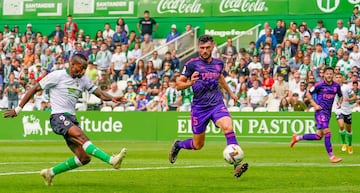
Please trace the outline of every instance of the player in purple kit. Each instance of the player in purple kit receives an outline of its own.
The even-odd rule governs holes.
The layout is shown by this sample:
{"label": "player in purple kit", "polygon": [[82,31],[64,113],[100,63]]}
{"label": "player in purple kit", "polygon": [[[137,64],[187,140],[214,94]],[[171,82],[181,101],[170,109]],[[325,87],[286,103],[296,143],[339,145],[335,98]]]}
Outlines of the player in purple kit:
{"label": "player in purple kit", "polygon": [[[298,137],[295,133],[292,137],[292,140],[289,147],[293,147],[298,141],[303,140],[320,140],[324,136],[325,147],[330,158],[330,162],[335,163],[342,161],[342,159],[337,157],[333,154],[331,140],[331,132],[329,126],[331,115],[332,106],[334,101],[335,95],[339,95],[339,99],[337,104],[340,109],[343,98],[340,85],[333,81],[334,71],[331,67],[327,67],[324,71],[324,80],[318,83],[313,87],[308,89],[307,93],[307,97],[310,101],[315,110],[315,117],[317,130],[316,134],[306,134]],[[317,103],[313,100],[311,95],[317,93]]]}
{"label": "player in purple kit", "polygon": [[[183,71],[176,84],[177,90],[182,90],[191,86],[193,90],[194,94],[191,110],[191,119],[193,134],[193,138],[182,141],[176,139],[171,148],[169,155],[169,159],[170,163],[175,163],[178,154],[181,149],[200,150],[204,145],[206,127],[211,119],[217,127],[221,128],[225,135],[227,141],[227,145],[234,144],[238,144],[232,125],[232,119],[223,101],[222,93],[220,87],[224,88],[234,100],[238,100],[236,96],[231,90],[227,84],[223,75],[224,69],[224,64],[222,60],[210,57],[214,46],[213,38],[208,35],[203,35],[199,38],[198,51],[200,56],[189,60],[185,65]],[[248,168],[248,163],[241,163],[234,166],[234,177],[240,177]]]}

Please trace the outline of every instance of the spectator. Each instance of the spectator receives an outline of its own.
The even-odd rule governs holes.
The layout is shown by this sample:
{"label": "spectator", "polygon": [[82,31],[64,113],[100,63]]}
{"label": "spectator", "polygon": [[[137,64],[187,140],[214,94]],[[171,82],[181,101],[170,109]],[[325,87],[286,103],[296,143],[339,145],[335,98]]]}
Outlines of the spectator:
{"label": "spectator", "polygon": [[124,31],[123,30],[121,26],[117,26],[116,28],[116,32],[113,34],[112,39],[112,44],[115,44],[115,42],[119,42],[123,45],[127,45],[128,44],[128,40],[126,32]]}
{"label": "spectator", "polygon": [[299,50],[298,50],[295,55],[295,56],[290,59],[287,64],[288,64],[290,68],[293,73],[299,70],[300,66],[303,62],[303,58],[304,56],[303,51]]}
{"label": "spectator", "polygon": [[107,46],[104,42],[103,44],[102,42],[100,51],[97,52],[96,58],[96,62],[98,66],[98,70],[109,74],[110,72],[110,65],[112,56],[111,52],[107,49]]}
{"label": "spectator", "polygon": [[238,54],[237,51],[236,47],[232,45],[232,39],[233,38],[229,37],[227,39],[227,46],[226,46],[222,49],[221,56],[224,60],[225,63],[230,62],[230,61],[234,63],[236,59]]}
{"label": "spectator", "polygon": [[57,57],[61,57],[62,51],[62,49],[60,45],[54,40],[52,40],[50,45],[49,48],[53,56],[57,58]]}
{"label": "spectator", "polygon": [[261,63],[259,62],[259,58],[256,54],[255,56],[254,54],[252,62],[247,66],[251,73],[252,72],[259,73],[261,71],[262,67]]}
{"label": "spectator", "polygon": [[[188,88],[181,90],[181,99],[182,105],[180,107],[180,111],[190,111],[191,109],[191,101],[192,103],[194,93],[193,92],[192,87],[188,87]],[[166,84],[168,83],[163,83],[162,87],[167,86]]]}
{"label": "spectator", "polygon": [[150,76],[153,74],[157,74],[157,70],[155,70],[154,65],[152,60],[148,60],[146,67],[146,76],[148,80],[150,80]]}
{"label": "spectator", "polygon": [[353,13],[350,17],[349,20],[348,25],[351,26],[354,24],[355,24],[355,20],[359,18],[360,17],[359,14],[359,6],[357,5],[355,5],[353,9]]}
{"label": "spectator", "polygon": [[[137,28],[138,30],[141,34],[141,40],[142,38],[145,42],[145,35],[148,34],[149,36],[149,38],[152,42],[153,38],[152,34],[154,31],[155,33],[158,28],[158,24],[154,19],[150,17],[150,12],[147,10],[145,10],[144,13],[144,18],[140,19],[139,23],[137,24]],[[155,24],[155,29],[153,29],[153,27]]]}
{"label": "spectator", "polygon": [[244,107],[247,107],[247,98],[248,90],[247,86],[245,82],[241,82],[243,83],[240,83],[239,88],[237,94],[236,92],[238,99],[238,101],[236,101],[236,106],[240,108],[241,111]]}
{"label": "spectator", "polygon": [[114,53],[111,58],[111,60],[110,67],[113,78],[113,81],[116,82],[119,80],[122,80],[122,76],[123,76],[127,61],[126,52],[123,52],[122,50],[122,46],[116,46],[115,52]]}
{"label": "spectator", "polygon": [[[24,35],[28,35],[28,37],[30,37],[32,39],[36,38],[35,37],[35,33],[32,28],[32,24],[28,23],[26,26],[26,31],[25,29]],[[4,36],[6,39],[7,34],[6,36],[7,32],[5,31],[5,27],[4,29]]]}
{"label": "spectator", "polygon": [[143,56],[151,52],[155,49],[155,46],[151,39],[149,34],[145,34],[144,37],[144,41],[142,42],[140,48],[141,46],[141,51]]}
{"label": "spectator", "polygon": [[162,111],[162,107],[160,103],[160,98],[159,96],[155,96],[153,100],[149,101],[146,106],[147,111],[150,112],[160,112]]}
{"label": "spectator", "polygon": [[165,54],[165,56],[163,60],[162,61],[162,65],[161,69],[164,69],[164,65],[166,62],[170,64],[171,71],[172,70],[176,69],[175,68],[175,65],[174,64],[171,56],[171,52],[169,51],[168,50]]}
{"label": "spectator", "polygon": [[158,57],[158,53],[157,51],[153,51],[152,56],[149,61],[152,61],[153,65],[153,67],[156,71],[160,72],[160,71],[162,68],[162,60]]}
{"label": "spectator", "polygon": [[62,43],[63,38],[65,35],[64,31],[61,29],[61,25],[59,24],[57,24],[55,30],[50,34],[48,36],[49,39],[54,38],[56,36],[58,36],[60,41],[58,42],[61,43]]}
{"label": "spectator", "polygon": [[54,65],[56,61],[55,57],[51,54],[51,52],[50,48],[46,48],[45,53],[41,55],[40,59],[41,61],[41,66],[42,70],[46,70],[48,74],[50,72]]}
{"label": "spectator", "polygon": [[[348,31],[348,33],[346,37],[345,41],[342,46],[342,48],[343,48],[348,51],[351,52],[352,52],[353,48],[354,44],[355,45],[357,41],[355,37],[354,35],[353,37],[353,33],[352,31]],[[359,28],[360,30],[360,27]]]}
{"label": "spectator", "polygon": [[266,33],[266,29],[267,31],[269,28],[271,33],[271,28],[268,22],[264,22],[263,27],[263,28],[264,29],[260,30],[258,38],[259,37],[260,37]]}
{"label": "spectator", "polygon": [[266,38],[270,37],[271,39],[271,49],[275,49],[275,48],[277,44],[276,36],[271,33],[271,29],[269,28],[267,29],[265,29],[265,34],[259,37],[259,38],[256,42],[256,49],[262,48],[264,47],[266,42],[265,43]]}
{"label": "spectator", "polygon": [[140,50],[140,45],[139,43],[135,43],[134,46],[134,48],[128,52],[128,58],[129,64],[135,64],[138,59],[140,59],[140,58],[142,55],[141,48]]}
{"label": "spectator", "polygon": [[[324,38],[325,34],[327,30],[324,26],[323,22],[322,20],[318,20],[317,24],[314,29],[313,31],[319,30],[320,32],[320,38]],[[316,45],[315,43],[314,45]]]}
{"label": "spectator", "polygon": [[304,102],[300,100],[299,99],[299,94],[297,93],[293,93],[293,95],[292,99],[291,104],[295,112],[296,111],[305,111],[307,108]]}
{"label": "spectator", "polygon": [[311,68],[314,73],[315,77],[318,77],[319,75],[319,71],[320,69],[325,67],[325,58],[327,57],[325,53],[323,51],[321,44],[317,43],[315,47],[315,52],[312,53],[311,58]]}
{"label": "spectator", "polygon": [[340,68],[340,73],[345,77],[349,76],[347,74],[350,72],[353,65],[353,61],[349,58],[349,52],[345,51],[342,59],[337,62],[339,63],[335,64],[337,65],[335,66]]}
{"label": "spectator", "polygon": [[[167,43],[175,39],[180,36],[179,32],[177,31],[176,26],[177,25],[173,24],[171,26],[171,30],[168,34],[166,39],[166,43]],[[169,45],[169,51],[171,51],[175,49],[178,49],[176,48],[174,43],[173,43]]]}
{"label": "spectator", "polygon": [[162,80],[164,77],[164,76],[168,76],[168,77],[172,78],[174,73],[172,69],[171,70],[171,65],[167,60],[164,64],[163,69],[160,73],[159,75]]}
{"label": "spectator", "polygon": [[335,48],[331,47],[330,49],[329,47],[329,54],[325,59],[325,65],[329,67],[335,68],[336,65],[338,61],[338,59],[335,53]]}
{"label": "spectator", "polygon": [[262,66],[263,71],[266,71],[271,72],[271,68],[272,70],[274,67],[274,62],[273,58],[274,52],[271,47],[270,44],[265,44],[264,47],[263,51],[260,55],[260,62]]}
{"label": "spectator", "polygon": [[102,34],[103,39],[107,39],[109,37],[113,37],[115,33],[115,31],[111,29],[111,27],[109,23],[105,23],[104,28],[104,30]]}
{"label": "spectator", "polygon": [[135,110],[138,111],[146,111],[147,109],[146,110],[146,106],[148,102],[148,99],[147,101],[145,93],[144,91],[140,91],[139,93],[139,97],[138,97],[136,102],[135,105]]}
{"label": "spectator", "polygon": [[110,88],[111,81],[110,80],[108,77],[106,72],[105,71],[101,71],[100,73],[100,77],[97,81],[97,85],[100,90],[104,91],[108,91]]}
{"label": "spectator", "polygon": [[[133,91],[135,90],[133,86],[128,86],[126,89],[126,91],[124,95],[124,96],[127,100],[125,104],[125,106],[135,106],[136,104],[136,100],[137,96],[135,92]],[[131,81],[131,79],[127,80],[130,81]]]}
{"label": "spectator", "polygon": [[[117,96],[122,96],[123,94],[122,90],[119,89],[117,84],[118,83],[114,82],[112,83],[111,84],[111,89],[107,91],[107,95],[108,93],[109,95],[114,97]],[[103,106],[111,106],[113,108],[120,105],[120,103],[115,103],[111,101],[103,101]]]}
{"label": "spectator", "polygon": [[273,98],[278,99],[285,98],[289,96],[289,85],[288,83],[284,81],[284,77],[283,74],[279,73],[277,76],[277,80],[272,87],[272,90]]}
{"label": "spectator", "polygon": [[343,20],[339,19],[338,21],[337,19],[337,28],[335,28],[333,33],[335,34],[336,33],[338,34],[338,38],[340,41],[344,41],[348,32],[348,29],[347,28],[343,26]]}
{"label": "spectator", "polygon": [[64,61],[68,61],[71,53],[73,49],[73,45],[71,45],[68,41],[68,37],[65,36],[63,39],[63,43],[61,45],[63,49],[63,58],[66,60]]}
{"label": "spectator", "polygon": [[285,56],[286,61],[290,60],[295,54],[295,49],[292,49],[290,40],[285,40],[285,45],[282,52],[282,55]]}
{"label": "spectator", "polygon": [[306,29],[304,25],[300,25],[299,28],[300,38],[300,42],[303,42],[305,38],[306,37],[310,37],[311,35]]}
{"label": "spectator", "polygon": [[310,41],[310,36],[304,36],[304,38],[300,45],[300,48],[298,48],[302,51],[303,51],[304,54],[306,54],[307,49],[310,45],[311,48]]}
{"label": "spectator", "polygon": [[140,59],[140,61],[139,59],[135,68],[133,76],[133,80],[137,83],[141,83],[141,80],[146,79],[146,70],[144,62],[144,60]]}
{"label": "spectator", "polygon": [[351,59],[353,63],[360,67],[360,58],[359,45],[357,44],[355,44],[353,48],[353,50],[350,54],[349,57],[350,61]]}
{"label": "spectator", "polygon": [[[189,24],[188,23],[185,27],[185,29],[184,33],[189,33],[189,35],[184,36],[181,40],[180,49],[178,50],[186,50],[192,47],[193,47],[194,43],[194,31],[191,25]],[[213,50],[213,52],[216,47],[217,46],[215,46]],[[219,52],[218,49],[217,51]],[[218,58],[217,56],[216,58]],[[216,50],[215,51],[216,53]]]}
{"label": "spectator", "polygon": [[287,99],[286,98],[282,98],[280,102],[279,108],[279,112],[287,112],[291,110],[290,107],[290,106]]}
{"label": "spectator", "polygon": [[91,52],[88,57],[88,62],[91,62],[95,64],[96,62],[96,58],[98,49],[97,46],[92,46],[91,48]]}
{"label": "spectator", "polygon": [[155,74],[154,73],[151,77],[151,83],[149,84],[149,88],[147,90],[148,95],[149,93],[150,99],[152,99],[157,95],[159,94],[160,90],[160,85],[158,76]]}
{"label": "spectator", "polygon": [[8,102],[8,109],[12,109],[18,106],[19,95],[20,93],[20,88],[18,82],[15,81],[15,77],[14,73],[10,73],[9,76],[9,82],[5,84],[4,94],[7,96]]}
{"label": "spectator", "polygon": [[248,90],[247,97],[247,102],[248,106],[250,106],[254,109],[258,107],[263,107],[268,98],[268,95],[265,90],[261,87],[259,87],[259,85],[258,81],[254,81],[253,83],[253,87]]}
{"label": "spectator", "polygon": [[[300,42],[300,34],[297,30],[297,25],[295,22],[291,24],[289,30],[286,32],[283,43],[284,45],[286,41],[290,41],[290,43],[291,53],[295,52],[296,48],[297,50],[298,45]],[[293,56],[292,54],[291,57]]]}
{"label": "spectator", "polygon": [[293,92],[300,89],[301,79],[300,74],[297,70],[294,74],[293,78],[291,80],[290,78],[289,85],[289,91],[292,92]]}
{"label": "spectator", "polygon": [[251,57],[255,55],[258,55],[259,53],[257,49],[256,48],[255,43],[256,42],[252,41],[250,43],[249,41],[249,46],[246,50],[246,51]]}
{"label": "spectator", "polygon": [[353,81],[355,82],[352,82],[352,89],[354,93],[355,94],[357,99],[352,101],[350,101],[350,103],[354,109],[354,107],[359,107],[360,105],[360,92],[359,85],[357,81]]}
{"label": "spectator", "polygon": [[129,34],[129,28],[127,24],[125,22],[123,18],[118,18],[116,22],[116,27],[119,26],[121,26],[123,30],[126,34]]}
{"label": "spectator", "polygon": [[265,71],[264,70],[263,75],[262,86],[268,94],[270,94],[272,89],[272,87],[275,81],[274,80],[270,75],[269,72]]}
{"label": "spectator", "polygon": [[181,103],[181,91],[178,91],[176,88],[176,81],[175,79],[171,79],[169,83],[169,87],[167,88],[165,92],[165,96],[163,96],[167,99],[166,101],[166,105],[164,111],[178,111],[178,109]]}
{"label": "spectator", "polygon": [[248,88],[252,88],[253,87],[253,83],[256,82],[258,82],[258,85],[261,86],[261,83],[258,79],[258,74],[254,72],[251,72],[250,74],[250,78],[248,82],[247,81],[247,86]]}
{"label": "spectator", "polygon": [[98,30],[95,35],[94,40],[96,41],[98,41],[101,40],[99,39],[104,40],[103,35],[103,31],[99,30]]}
{"label": "spectator", "polygon": [[282,26],[283,21],[280,19],[278,19],[277,22],[276,26],[273,30],[273,34],[275,35],[276,39],[277,42],[279,43],[283,42],[284,37],[286,32],[286,30],[284,26]]}
{"label": "spectator", "polygon": [[136,35],[135,31],[132,30],[128,36],[128,44],[127,42],[128,46],[128,50],[131,51],[134,49],[135,43],[137,43],[136,40]]}
{"label": "spectator", "polygon": [[246,80],[247,79],[248,79],[250,72],[248,68],[246,67],[245,60],[244,58],[240,58],[238,67],[237,72],[239,75],[240,76],[244,76]]}
{"label": "spectator", "polygon": [[293,94],[292,95],[294,95],[295,92],[296,93],[297,93],[299,97],[300,102],[301,101],[305,101],[306,99],[306,85],[304,81],[301,81],[300,83],[300,87],[298,89],[292,90],[291,91]]}
{"label": "spectator", "polygon": [[284,81],[288,82],[289,80],[289,75],[291,71],[290,67],[287,65],[286,60],[284,56],[282,56],[280,60],[280,67],[279,65],[276,72],[276,76],[278,76],[280,74],[283,76],[284,80]]}
{"label": "spectator", "polygon": [[79,30],[77,25],[76,22],[73,22],[72,15],[68,15],[67,17],[67,21],[64,25],[64,32],[65,34],[69,34],[69,33],[73,36],[71,37],[76,37],[76,34]]}
{"label": "spectator", "polygon": [[178,57],[177,56],[177,52],[176,50],[172,50],[171,53],[171,59],[174,66],[174,69],[172,70],[180,69],[180,61]]}

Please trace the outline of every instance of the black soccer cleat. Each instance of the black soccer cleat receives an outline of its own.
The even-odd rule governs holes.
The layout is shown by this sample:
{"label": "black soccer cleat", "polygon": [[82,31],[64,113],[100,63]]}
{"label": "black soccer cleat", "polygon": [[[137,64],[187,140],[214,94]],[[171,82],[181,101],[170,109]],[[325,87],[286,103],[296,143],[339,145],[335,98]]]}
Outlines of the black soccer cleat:
{"label": "black soccer cleat", "polygon": [[241,163],[237,165],[234,165],[234,177],[239,178],[240,178],[243,173],[247,171],[248,167],[248,163],[244,162],[246,163]]}
{"label": "black soccer cleat", "polygon": [[171,149],[169,153],[169,160],[171,164],[175,163],[178,154],[181,149],[178,144],[181,141],[179,140],[175,140],[172,145]]}

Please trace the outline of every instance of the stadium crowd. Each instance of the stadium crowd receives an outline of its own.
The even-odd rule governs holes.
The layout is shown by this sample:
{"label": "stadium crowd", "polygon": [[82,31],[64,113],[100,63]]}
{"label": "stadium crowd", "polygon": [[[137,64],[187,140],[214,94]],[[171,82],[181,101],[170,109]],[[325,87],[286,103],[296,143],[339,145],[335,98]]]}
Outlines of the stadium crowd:
{"label": "stadium crowd", "polygon": [[[191,88],[181,91],[176,91],[176,78],[180,76],[180,61],[174,48],[170,46],[163,59],[159,57],[154,45],[152,33],[162,26],[150,17],[150,12],[144,11],[144,18],[140,19],[137,25],[137,29],[130,29],[123,18],[119,18],[113,25],[109,23],[104,23],[104,29],[97,31],[95,35],[86,34],[86,28],[81,30],[69,14],[64,25],[57,24],[54,31],[47,35],[32,30],[32,24],[27,24],[26,30],[21,31],[17,25],[11,27],[5,24],[0,36],[0,108],[15,108],[25,92],[52,71],[67,68],[69,60],[73,54],[82,53],[88,58],[88,67],[85,73],[98,87],[112,95],[124,95],[129,101],[124,105],[98,101],[99,108],[111,110],[144,111],[189,111],[193,93]],[[287,26],[283,20],[278,20],[275,27],[271,27],[269,23],[265,22],[257,40],[252,41],[238,50],[232,43],[232,37],[227,38],[227,45],[221,49],[216,47],[213,51],[213,57],[218,57],[223,59],[226,65],[224,73],[227,83],[240,100],[234,102],[229,96],[224,94],[224,99],[231,111],[311,111],[310,104],[304,95],[307,88],[322,80],[325,66],[330,66],[334,68],[335,72],[343,74],[346,82],[354,91],[357,96],[357,100],[351,102],[354,110],[360,109],[359,73],[360,63],[360,21],[359,8],[354,6],[353,13],[346,25],[343,20],[337,20],[337,28],[328,30],[321,19],[313,28],[309,27],[305,21],[301,23],[290,22]],[[38,93],[24,109],[30,110],[51,111],[46,90]],[[168,42],[180,36],[177,26],[173,23],[167,37],[163,37]],[[82,101],[89,101],[92,96],[83,95]],[[191,25],[185,25],[185,32],[191,32]],[[143,55],[151,53],[151,57],[140,59]]]}

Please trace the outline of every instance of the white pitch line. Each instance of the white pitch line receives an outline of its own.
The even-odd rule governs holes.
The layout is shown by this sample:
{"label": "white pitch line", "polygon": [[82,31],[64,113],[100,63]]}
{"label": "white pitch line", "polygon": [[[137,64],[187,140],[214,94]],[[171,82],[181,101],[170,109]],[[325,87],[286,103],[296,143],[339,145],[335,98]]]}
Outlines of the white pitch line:
{"label": "white pitch line", "polygon": [[[339,164],[311,163],[249,163],[250,168],[251,167],[306,167],[321,167],[325,168],[338,167],[360,167],[360,164]],[[199,166],[201,165],[195,166],[176,166],[158,167],[154,167],[132,168],[123,168],[120,170],[127,171],[134,171],[155,170],[180,169],[204,168],[230,167],[228,166],[230,165],[224,164],[226,165],[223,164],[219,165],[211,165]],[[0,176],[21,175],[35,174],[39,174],[39,171],[26,171],[22,172],[8,172],[0,173]],[[113,169],[108,168],[110,169],[80,169],[69,171],[72,172],[97,172],[112,171],[116,171]]]}

